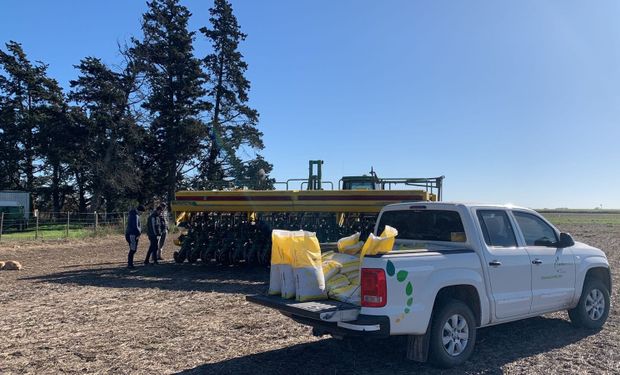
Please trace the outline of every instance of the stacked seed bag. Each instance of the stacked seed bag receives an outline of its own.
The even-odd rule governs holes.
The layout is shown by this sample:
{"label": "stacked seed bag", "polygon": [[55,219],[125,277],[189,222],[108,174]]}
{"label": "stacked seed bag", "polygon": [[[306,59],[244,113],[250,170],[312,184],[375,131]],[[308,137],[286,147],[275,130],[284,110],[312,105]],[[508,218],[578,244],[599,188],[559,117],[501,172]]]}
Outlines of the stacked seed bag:
{"label": "stacked seed bag", "polygon": [[364,242],[359,240],[360,236],[359,232],[347,237],[341,238],[337,243],[338,252],[348,254],[354,255],[358,253],[361,249],[364,243]]}
{"label": "stacked seed bag", "polygon": [[374,255],[391,251],[398,233],[396,229],[387,225],[380,237],[370,234],[366,242],[359,241],[360,234],[358,233],[348,237],[343,238],[338,241],[338,253],[331,252],[323,254],[323,262],[322,266],[325,280],[325,285],[329,298],[358,305],[360,304],[360,271],[361,261],[365,255]]}
{"label": "stacked seed bag", "polygon": [[291,298],[295,297],[295,285],[293,269],[292,246],[292,232],[285,230],[272,230],[272,245],[269,294],[276,295],[280,294],[284,298]]}
{"label": "stacked seed bag", "polygon": [[320,246],[315,232],[299,231],[295,231],[292,236],[293,268],[295,279],[296,301],[305,301],[327,299],[327,294],[325,288],[325,283]]}
{"label": "stacked seed bag", "polygon": [[384,230],[379,237],[378,237],[371,233],[366,241],[363,246],[360,252],[362,258],[367,255],[371,255],[382,254],[387,253],[391,251],[393,247],[395,242],[395,238],[398,234],[398,232],[395,228],[386,225]]}
{"label": "stacked seed bag", "polygon": [[328,298],[360,305],[360,270],[361,260],[366,255],[374,255],[391,251],[398,231],[394,228],[387,226],[379,238],[371,234],[365,242],[359,241],[360,233],[338,240],[338,252],[327,252],[322,255],[316,233],[303,231],[272,230],[272,252],[269,295],[280,295],[284,298],[295,298],[299,301],[319,300]]}
{"label": "stacked seed bag", "polygon": [[272,250],[269,295],[280,295],[284,298],[295,298],[299,301],[305,301],[327,299],[327,294],[325,288],[325,282],[321,260],[321,253],[319,243],[315,233],[303,231],[272,230]]}

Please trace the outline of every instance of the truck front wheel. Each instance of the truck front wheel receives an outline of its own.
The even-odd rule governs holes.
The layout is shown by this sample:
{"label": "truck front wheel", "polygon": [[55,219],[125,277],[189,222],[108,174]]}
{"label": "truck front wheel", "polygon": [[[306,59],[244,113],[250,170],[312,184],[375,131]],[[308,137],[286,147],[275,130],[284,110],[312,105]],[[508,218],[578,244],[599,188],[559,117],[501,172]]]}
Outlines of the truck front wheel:
{"label": "truck front wheel", "polygon": [[607,319],[610,308],[610,293],[604,283],[597,279],[588,279],[585,284],[578,305],[573,309],[567,310],[571,321],[575,326],[590,329],[596,329],[601,328]]}
{"label": "truck front wheel", "polygon": [[448,368],[460,365],[466,361],[471,355],[474,348],[476,337],[476,323],[472,310],[464,303],[457,300],[450,300],[445,302],[434,315],[431,328],[430,347],[430,357],[431,363],[439,367]]}

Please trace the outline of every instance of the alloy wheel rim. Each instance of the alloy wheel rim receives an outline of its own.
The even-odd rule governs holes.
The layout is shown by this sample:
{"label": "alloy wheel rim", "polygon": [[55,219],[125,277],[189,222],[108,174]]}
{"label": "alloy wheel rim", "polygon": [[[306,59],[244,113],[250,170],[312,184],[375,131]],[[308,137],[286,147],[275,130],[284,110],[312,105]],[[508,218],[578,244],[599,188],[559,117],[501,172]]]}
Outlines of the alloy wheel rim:
{"label": "alloy wheel rim", "polygon": [[446,352],[451,356],[458,356],[466,349],[469,339],[469,328],[466,320],[461,314],[454,314],[448,318],[443,327],[442,332],[442,344]]}
{"label": "alloy wheel rim", "polygon": [[603,293],[598,289],[592,289],[588,295],[585,302],[585,308],[586,312],[590,319],[595,321],[600,319],[603,315],[605,310],[605,301]]}

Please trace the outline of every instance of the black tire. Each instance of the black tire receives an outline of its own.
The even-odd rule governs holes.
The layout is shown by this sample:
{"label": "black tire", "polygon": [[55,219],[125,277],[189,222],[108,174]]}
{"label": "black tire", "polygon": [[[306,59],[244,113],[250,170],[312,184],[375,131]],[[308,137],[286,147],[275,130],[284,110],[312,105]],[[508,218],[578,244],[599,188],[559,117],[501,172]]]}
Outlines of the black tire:
{"label": "black tire", "polygon": [[173,254],[173,258],[176,263],[183,263],[185,259],[181,255],[179,251],[175,251]]}
{"label": "black tire", "polygon": [[[584,285],[580,299],[578,304],[575,308],[568,310],[569,317],[573,325],[580,328],[593,329],[600,329],[604,324],[608,317],[610,309],[610,293],[605,284],[597,279],[587,279]],[[600,303],[592,307],[593,297],[597,297],[597,290],[601,295],[604,305],[601,313],[601,308]],[[597,301],[601,301],[601,299],[595,298]]]}
{"label": "black tire", "polygon": [[[433,315],[431,327],[431,335],[429,343],[429,351],[430,362],[437,367],[448,368],[460,365],[469,359],[473,352],[476,338],[476,321],[473,313],[469,307],[463,302],[456,300],[448,300],[443,303]],[[452,324],[454,316],[457,316],[456,325],[459,326],[462,318],[466,324],[467,338],[462,349],[464,337],[459,338],[455,336],[459,333],[454,331],[454,336],[445,338],[452,341],[447,343],[445,348],[443,343],[444,335],[444,326]],[[460,333],[464,335],[463,329],[460,329]],[[445,332],[449,336],[450,332]],[[448,353],[451,349],[453,353]],[[454,343],[458,340],[458,344]]]}

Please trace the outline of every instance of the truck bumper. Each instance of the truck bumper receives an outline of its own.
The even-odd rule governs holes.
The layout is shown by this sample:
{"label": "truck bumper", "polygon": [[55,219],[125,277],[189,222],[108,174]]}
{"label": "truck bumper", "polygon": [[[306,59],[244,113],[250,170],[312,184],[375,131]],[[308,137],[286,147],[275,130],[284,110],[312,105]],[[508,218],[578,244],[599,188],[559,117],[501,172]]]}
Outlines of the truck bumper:
{"label": "truck bumper", "polygon": [[380,338],[386,338],[390,336],[390,322],[388,317],[384,316],[359,315],[357,320],[346,322],[326,322],[318,320],[301,317],[300,316],[290,315],[292,319],[300,323],[313,327],[315,331],[320,334],[330,334],[339,337],[357,337]]}

